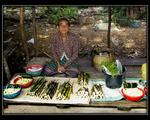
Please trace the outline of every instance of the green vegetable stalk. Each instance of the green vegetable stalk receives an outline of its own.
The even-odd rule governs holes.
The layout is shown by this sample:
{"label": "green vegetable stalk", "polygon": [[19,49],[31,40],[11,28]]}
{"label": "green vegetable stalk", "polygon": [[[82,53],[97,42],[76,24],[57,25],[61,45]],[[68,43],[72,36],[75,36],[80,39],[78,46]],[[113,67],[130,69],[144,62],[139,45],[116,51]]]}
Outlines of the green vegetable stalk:
{"label": "green vegetable stalk", "polygon": [[116,64],[114,63],[116,62],[103,62],[102,61],[101,66],[104,66],[108,69],[114,79],[114,76],[118,74],[118,69]]}

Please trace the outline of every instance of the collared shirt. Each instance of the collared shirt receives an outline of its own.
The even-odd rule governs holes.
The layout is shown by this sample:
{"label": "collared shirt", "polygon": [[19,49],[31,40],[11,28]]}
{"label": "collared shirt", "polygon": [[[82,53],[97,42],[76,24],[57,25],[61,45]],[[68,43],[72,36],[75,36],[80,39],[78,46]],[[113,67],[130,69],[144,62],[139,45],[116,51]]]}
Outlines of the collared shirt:
{"label": "collared shirt", "polygon": [[68,34],[68,38],[64,43],[61,37],[59,32],[57,32],[53,34],[52,37],[52,45],[51,49],[52,55],[55,60],[59,61],[60,64],[60,61],[63,55],[65,55],[68,59],[68,60],[65,64],[65,66],[67,66],[71,64],[77,60],[78,58],[79,42],[79,37],[77,36],[73,33],[69,32]]}

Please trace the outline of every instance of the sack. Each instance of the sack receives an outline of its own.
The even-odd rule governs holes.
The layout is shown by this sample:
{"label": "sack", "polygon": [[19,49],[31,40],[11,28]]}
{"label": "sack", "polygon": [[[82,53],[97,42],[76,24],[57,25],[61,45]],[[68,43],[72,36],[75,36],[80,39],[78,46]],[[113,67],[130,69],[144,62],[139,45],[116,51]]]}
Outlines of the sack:
{"label": "sack", "polygon": [[146,80],[146,63],[145,63],[143,64],[142,65],[142,69],[141,67],[142,73],[142,79],[145,80]]}

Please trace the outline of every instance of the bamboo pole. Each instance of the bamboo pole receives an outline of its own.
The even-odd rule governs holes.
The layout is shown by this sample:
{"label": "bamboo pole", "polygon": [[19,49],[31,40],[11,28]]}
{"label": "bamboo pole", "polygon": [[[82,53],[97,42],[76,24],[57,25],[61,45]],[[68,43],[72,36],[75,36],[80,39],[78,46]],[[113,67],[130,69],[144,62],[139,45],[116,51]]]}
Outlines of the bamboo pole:
{"label": "bamboo pole", "polygon": [[111,25],[111,6],[108,6],[108,28],[107,39],[107,43],[109,49],[110,47],[110,37]]}
{"label": "bamboo pole", "polygon": [[35,56],[39,55],[38,54],[38,50],[37,49],[38,45],[37,40],[37,35],[36,22],[35,16],[36,16],[35,6],[33,6],[32,9],[32,15],[33,29],[33,36],[35,44]]}
{"label": "bamboo pole", "polygon": [[11,78],[10,70],[6,59],[7,58],[3,57],[4,67],[4,71],[5,69],[6,76],[8,80]]}
{"label": "bamboo pole", "polygon": [[20,8],[20,28],[21,34],[22,42],[24,49],[24,50],[26,54],[26,61],[29,61],[29,55],[26,41],[25,34],[24,21],[24,8],[22,5]]}

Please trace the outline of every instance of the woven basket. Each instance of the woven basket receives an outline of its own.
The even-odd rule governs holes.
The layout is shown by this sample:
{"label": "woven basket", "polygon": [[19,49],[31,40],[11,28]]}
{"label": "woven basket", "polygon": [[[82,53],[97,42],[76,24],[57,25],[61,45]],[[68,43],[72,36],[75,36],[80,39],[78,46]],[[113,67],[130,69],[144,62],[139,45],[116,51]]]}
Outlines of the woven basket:
{"label": "woven basket", "polygon": [[111,53],[108,55],[103,56],[97,55],[95,55],[93,59],[93,64],[96,70],[101,71],[102,70],[100,64],[101,66],[101,63],[105,61],[105,62],[109,61],[107,62],[112,62],[114,59],[114,55],[113,57]]}

